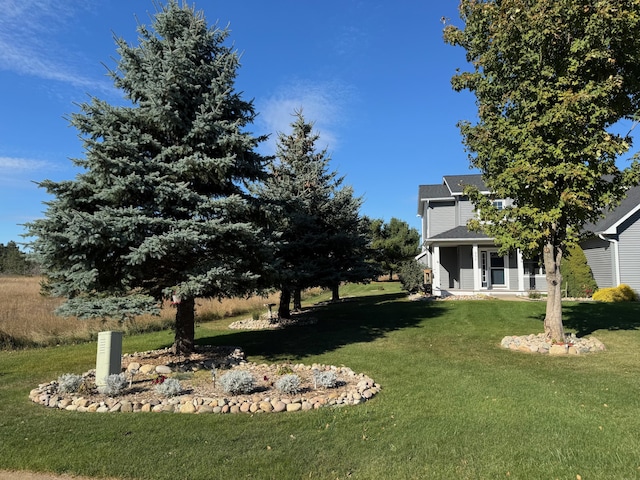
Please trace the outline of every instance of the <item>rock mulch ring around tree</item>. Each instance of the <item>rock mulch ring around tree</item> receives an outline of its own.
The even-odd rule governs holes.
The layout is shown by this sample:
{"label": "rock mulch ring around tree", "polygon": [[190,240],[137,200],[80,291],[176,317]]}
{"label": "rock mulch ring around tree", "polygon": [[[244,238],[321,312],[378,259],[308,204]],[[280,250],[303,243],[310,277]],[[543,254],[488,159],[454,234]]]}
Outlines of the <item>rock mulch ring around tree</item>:
{"label": "rock mulch ring around tree", "polygon": [[501,343],[501,347],[509,350],[530,353],[536,353],[554,355],[580,355],[604,351],[605,347],[601,341],[594,337],[576,337],[574,333],[565,335],[565,341],[561,343],[553,343],[546,339],[545,334],[541,333],[522,336],[507,336],[502,339]]}
{"label": "rock mulch ring around tree", "polygon": [[229,329],[246,330],[279,329],[280,329],[292,326],[298,326],[309,325],[317,323],[317,318],[301,313],[293,313],[291,318],[287,319],[274,316],[270,319],[268,315],[263,315],[256,319],[245,319],[234,322],[229,325]]}
{"label": "rock mulch ring around tree", "polygon": [[[112,397],[99,393],[95,385],[95,369],[84,373],[82,386],[77,393],[60,394],[57,380],[40,385],[31,391],[29,396],[32,401],[47,407],[80,412],[160,412],[183,413],[270,413],[304,411],[330,406],[337,407],[362,403],[370,399],[379,392],[381,387],[365,374],[357,373],[345,366],[289,364],[258,364],[245,361],[243,352],[237,347],[199,347],[191,356],[175,356],[167,349],[123,355],[122,362],[123,371],[129,375],[134,371],[130,389],[128,383],[120,395]],[[249,395],[231,395],[221,390],[219,378],[233,369],[249,371],[255,380],[255,387]],[[297,374],[301,380],[301,389],[294,395],[281,394],[273,384],[284,374]],[[157,384],[166,378],[177,378],[180,382],[181,394],[171,397],[164,397],[156,391]],[[330,371],[335,373],[337,380],[334,388],[323,388],[314,384],[314,372]],[[212,379],[213,367],[216,373],[216,384]]]}

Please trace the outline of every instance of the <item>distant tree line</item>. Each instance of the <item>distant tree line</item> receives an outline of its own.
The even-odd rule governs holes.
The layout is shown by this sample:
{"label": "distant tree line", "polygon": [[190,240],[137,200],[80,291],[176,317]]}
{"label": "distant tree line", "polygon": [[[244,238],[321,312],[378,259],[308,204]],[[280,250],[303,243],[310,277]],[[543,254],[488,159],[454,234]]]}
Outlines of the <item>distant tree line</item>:
{"label": "distant tree line", "polygon": [[12,241],[9,241],[6,246],[0,243],[0,274],[5,275],[30,275],[38,272],[37,264],[30,260],[29,256],[24,252],[20,250],[16,242]]}

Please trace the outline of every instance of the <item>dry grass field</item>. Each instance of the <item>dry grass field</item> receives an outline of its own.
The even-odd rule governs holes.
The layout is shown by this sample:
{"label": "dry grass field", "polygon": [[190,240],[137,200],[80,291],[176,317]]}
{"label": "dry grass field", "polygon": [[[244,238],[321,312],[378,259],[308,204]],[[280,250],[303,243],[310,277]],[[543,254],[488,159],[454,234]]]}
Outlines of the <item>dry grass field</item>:
{"label": "dry grass field", "polygon": [[[176,313],[166,301],[160,316],[138,316],[132,323],[119,326],[116,321],[81,320],[56,316],[53,311],[63,300],[44,296],[40,292],[41,277],[0,276],[0,348],[4,348],[66,344],[94,339],[99,331],[116,327],[131,331],[146,331],[170,327]],[[196,303],[197,321],[205,322],[252,312],[266,313],[265,303],[277,303],[277,294],[269,297],[254,297],[247,299],[225,299],[221,300],[198,299]]]}

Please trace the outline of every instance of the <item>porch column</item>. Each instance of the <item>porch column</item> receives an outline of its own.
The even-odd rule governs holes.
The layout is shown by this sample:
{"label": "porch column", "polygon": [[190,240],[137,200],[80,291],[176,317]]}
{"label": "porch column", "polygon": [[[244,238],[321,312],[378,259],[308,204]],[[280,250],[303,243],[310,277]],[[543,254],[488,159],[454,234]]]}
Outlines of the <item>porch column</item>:
{"label": "porch column", "polygon": [[517,249],[516,254],[517,252],[517,264],[518,286],[518,291],[525,293],[524,280],[524,263],[521,249]]}
{"label": "porch column", "polygon": [[437,296],[441,296],[440,273],[440,250],[438,244],[433,246],[432,271],[433,280],[432,289],[433,295]]}
{"label": "porch column", "polygon": [[472,260],[473,282],[473,287],[474,291],[479,291],[481,286],[481,276],[479,264],[479,253],[478,244],[472,244]]}

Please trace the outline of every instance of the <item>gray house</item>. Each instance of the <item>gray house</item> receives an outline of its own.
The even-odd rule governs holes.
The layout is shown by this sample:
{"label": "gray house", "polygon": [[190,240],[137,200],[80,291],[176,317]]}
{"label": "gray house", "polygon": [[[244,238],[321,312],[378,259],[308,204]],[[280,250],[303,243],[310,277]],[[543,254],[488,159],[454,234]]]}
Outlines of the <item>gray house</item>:
{"label": "gray house", "polygon": [[[479,174],[445,176],[441,184],[419,185],[418,214],[422,220],[422,252],[417,258],[427,268],[432,268],[432,290],[434,295],[440,296],[484,293],[493,295],[510,294],[524,295],[532,290],[546,292],[546,280],[540,259],[525,259],[519,249],[505,256],[499,255],[493,239],[481,233],[468,231],[465,223],[476,215],[473,205],[463,192],[465,185],[474,185],[483,193],[490,193]],[[638,292],[640,287],[640,187],[630,190],[624,202],[601,222],[590,227],[590,236],[582,245],[599,287],[615,286],[621,283],[627,283]],[[509,205],[509,199],[495,199],[494,204],[499,208]]]}
{"label": "gray house", "polygon": [[621,204],[595,225],[587,225],[585,229],[588,236],[581,244],[599,288],[609,287],[626,284],[635,290],[636,294],[640,295],[640,187],[630,188]]}

